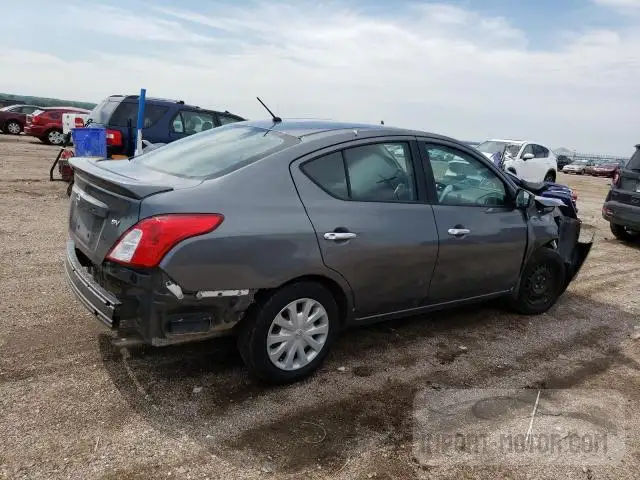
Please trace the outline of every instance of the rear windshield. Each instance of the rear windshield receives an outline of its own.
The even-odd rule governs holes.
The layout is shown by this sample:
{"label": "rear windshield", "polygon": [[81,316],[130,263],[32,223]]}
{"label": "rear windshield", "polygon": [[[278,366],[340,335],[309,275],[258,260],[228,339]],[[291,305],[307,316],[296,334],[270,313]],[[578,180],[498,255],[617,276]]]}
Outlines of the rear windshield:
{"label": "rear windshield", "polygon": [[631,170],[636,170],[640,171],[640,148],[636,148],[636,150],[624,168]]}
{"label": "rear windshield", "polygon": [[91,123],[98,124],[107,124],[113,112],[120,102],[120,100],[112,100],[108,98],[96,106],[90,113],[88,119]]}
{"label": "rear windshield", "polygon": [[[88,116],[92,123],[109,126],[128,127],[130,120],[132,128],[136,128],[138,109],[138,102],[134,101],[108,98],[95,107]],[[147,103],[144,110],[144,124],[143,128],[148,128],[152,126],[168,111],[168,107]]]}
{"label": "rear windshield", "polygon": [[271,130],[267,130],[239,124],[231,124],[189,136],[142,155],[132,160],[140,162],[149,168],[168,174],[189,178],[209,178],[223,175],[277,152],[285,149],[299,142],[298,138]]}

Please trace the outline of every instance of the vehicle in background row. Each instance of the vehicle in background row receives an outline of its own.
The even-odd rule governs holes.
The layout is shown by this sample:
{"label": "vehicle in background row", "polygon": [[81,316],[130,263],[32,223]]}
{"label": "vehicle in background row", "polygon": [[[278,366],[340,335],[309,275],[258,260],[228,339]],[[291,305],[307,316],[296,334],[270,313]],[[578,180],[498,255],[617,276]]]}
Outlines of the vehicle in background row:
{"label": "vehicle in background row", "polygon": [[640,240],[640,145],[636,145],[636,150],[627,163],[621,166],[613,180],[602,209],[602,217],[609,222],[611,231],[618,240],[629,241]]}
{"label": "vehicle in background row", "polygon": [[588,166],[584,169],[584,173],[588,175],[597,176],[601,176],[610,178],[614,177],[620,166],[620,162],[613,160],[604,160],[596,160],[593,164]]}
{"label": "vehicle in background row", "polygon": [[555,154],[548,148],[540,144],[522,140],[489,140],[479,144],[476,148],[495,163],[523,180],[530,182],[554,182],[557,177],[557,162]]}
{"label": "vehicle in background row", "polygon": [[67,135],[71,133],[72,129],[77,128],[83,128],[86,122],[89,117],[89,113],[75,113],[64,113],[62,116],[62,124],[63,128],[62,130],[64,135]]}
{"label": "vehicle in background row", "polygon": [[557,158],[557,169],[558,171],[562,171],[565,166],[569,164],[574,160],[565,155],[557,155],[556,160]]}
{"label": "vehicle in background row", "polygon": [[595,163],[592,160],[578,159],[565,166],[562,170],[563,173],[573,174],[577,174],[581,175],[585,173],[586,168],[591,166]]}
{"label": "vehicle in background row", "polygon": [[30,105],[11,105],[1,108],[0,109],[0,132],[8,134],[18,135],[23,131],[26,121],[27,114],[31,114],[36,110],[40,109],[41,107]]}
{"label": "vehicle in background row", "polygon": [[545,312],[555,303],[582,266],[592,244],[579,241],[580,221],[562,214],[563,201],[539,196],[517,186],[511,177],[476,150],[450,138],[423,132],[372,125],[318,121],[283,121],[275,117],[269,121],[233,123],[183,139],[123,162],[71,157],[76,179],[71,199],[65,268],[72,290],[93,315],[118,333],[120,344],[146,343],[161,346],[235,333],[240,352],[252,375],[271,383],[298,381],[319,367],[342,328],[505,296],[516,310],[527,315]]}
{"label": "vehicle in background row", "polygon": [[62,145],[64,141],[62,118],[63,113],[81,113],[88,114],[88,110],[75,107],[49,107],[36,110],[31,114],[27,116],[24,132],[27,135],[33,136],[39,139],[44,143],[54,145]]}
{"label": "vehicle in background row", "polygon": [[[143,138],[154,144],[161,143],[169,143],[187,136],[219,126],[244,120],[243,118],[230,113],[204,109],[192,105],[188,105],[181,101],[147,97],[145,100]],[[112,95],[104,100],[93,109],[86,122],[92,126],[103,127],[107,129],[107,156],[119,155],[130,157],[134,155],[139,95]]]}

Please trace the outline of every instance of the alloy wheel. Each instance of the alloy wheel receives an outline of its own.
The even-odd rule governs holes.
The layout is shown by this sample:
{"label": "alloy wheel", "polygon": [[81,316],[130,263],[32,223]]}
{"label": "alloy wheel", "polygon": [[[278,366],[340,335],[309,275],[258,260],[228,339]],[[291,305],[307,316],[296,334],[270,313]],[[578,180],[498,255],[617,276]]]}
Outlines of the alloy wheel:
{"label": "alloy wheel", "polygon": [[314,360],[320,353],[324,347],[329,333],[329,318],[326,310],[318,301],[308,298],[302,298],[291,302],[283,308],[273,320],[268,330],[266,346],[269,359],[279,370],[292,371],[301,369]]}
{"label": "alloy wheel", "polygon": [[62,144],[64,138],[63,133],[55,130],[51,130],[53,131],[49,132],[47,137],[50,143],[54,145],[58,145]]}
{"label": "alloy wheel", "polygon": [[15,135],[18,135],[21,131],[21,127],[19,126],[21,125],[16,122],[9,122],[6,127],[8,133]]}

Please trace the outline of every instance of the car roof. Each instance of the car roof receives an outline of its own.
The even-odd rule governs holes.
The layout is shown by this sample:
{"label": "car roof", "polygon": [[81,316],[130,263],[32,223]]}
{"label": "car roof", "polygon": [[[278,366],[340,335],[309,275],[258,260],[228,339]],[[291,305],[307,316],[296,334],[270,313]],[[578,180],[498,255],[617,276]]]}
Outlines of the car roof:
{"label": "car roof", "polygon": [[[196,105],[187,104],[182,100],[169,99],[156,97],[145,97],[145,103],[152,103],[158,105],[179,105],[196,110],[200,110],[218,113],[225,114],[238,119],[243,119],[243,117],[225,110],[203,108]],[[107,98],[122,101],[133,102],[137,102],[139,98],[139,95],[112,95]]]}
{"label": "car roof", "polygon": [[260,120],[244,122],[246,124],[258,128],[272,130],[302,139],[315,135],[322,134],[329,137],[332,133],[337,135],[343,133],[347,130],[374,132],[379,136],[394,135],[425,136],[434,137],[446,140],[450,140],[461,143],[453,138],[417,130],[407,129],[377,124],[370,124],[351,122],[342,122],[327,120],[303,119],[283,119],[282,121],[275,123],[271,120]]}
{"label": "car roof", "polygon": [[46,111],[65,110],[76,111],[85,112],[89,112],[90,110],[79,107],[67,106],[56,106],[54,107],[39,107],[40,110]]}

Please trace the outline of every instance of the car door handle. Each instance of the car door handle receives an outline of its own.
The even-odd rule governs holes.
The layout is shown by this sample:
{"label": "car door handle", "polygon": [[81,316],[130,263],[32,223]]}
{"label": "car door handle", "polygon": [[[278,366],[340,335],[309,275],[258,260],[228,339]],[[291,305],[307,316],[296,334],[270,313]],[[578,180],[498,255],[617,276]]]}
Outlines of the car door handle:
{"label": "car door handle", "polygon": [[468,229],[462,228],[452,228],[448,230],[448,234],[453,236],[457,236],[457,237],[466,235],[471,233],[472,232]]}
{"label": "car door handle", "polygon": [[347,232],[328,232],[324,234],[324,238],[325,240],[336,241],[346,240],[351,239],[357,237],[357,233]]}

